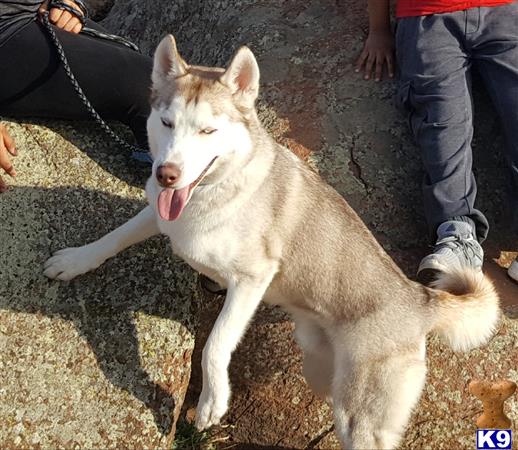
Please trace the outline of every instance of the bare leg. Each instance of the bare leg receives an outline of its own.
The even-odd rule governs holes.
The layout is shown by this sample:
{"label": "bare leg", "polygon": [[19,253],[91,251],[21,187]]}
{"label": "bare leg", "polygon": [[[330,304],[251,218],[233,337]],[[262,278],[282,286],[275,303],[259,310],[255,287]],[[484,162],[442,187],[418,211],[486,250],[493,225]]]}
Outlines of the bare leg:
{"label": "bare leg", "polygon": [[70,280],[79,275],[99,267],[104,261],[130,246],[147,239],[159,233],[155,215],[152,209],[148,206],[142,211],[123,225],[96,241],[81,247],[73,247],[60,250],[47,260],[44,266],[44,273],[48,278],[63,280]]}

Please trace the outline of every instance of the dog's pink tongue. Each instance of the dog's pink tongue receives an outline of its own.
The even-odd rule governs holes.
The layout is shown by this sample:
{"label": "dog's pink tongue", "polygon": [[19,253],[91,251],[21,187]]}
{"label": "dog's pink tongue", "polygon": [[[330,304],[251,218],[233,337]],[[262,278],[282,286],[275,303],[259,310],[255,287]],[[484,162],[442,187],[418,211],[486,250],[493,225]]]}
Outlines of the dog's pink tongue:
{"label": "dog's pink tongue", "polygon": [[182,212],[185,206],[189,192],[189,185],[181,189],[177,190],[166,188],[161,191],[158,198],[158,209],[160,216],[163,220],[173,221],[178,218]]}

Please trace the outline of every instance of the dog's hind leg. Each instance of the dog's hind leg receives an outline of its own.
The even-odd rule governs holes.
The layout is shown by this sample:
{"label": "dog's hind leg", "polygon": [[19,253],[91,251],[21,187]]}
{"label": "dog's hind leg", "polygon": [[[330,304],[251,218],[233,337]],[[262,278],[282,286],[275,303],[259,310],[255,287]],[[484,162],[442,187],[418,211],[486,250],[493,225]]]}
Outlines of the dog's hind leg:
{"label": "dog's hind leg", "polygon": [[333,407],[336,432],[343,448],[348,449],[392,449],[398,446],[413,409],[417,402],[425,382],[426,367],[420,351],[396,355],[387,355],[385,359],[374,358],[370,360],[353,362],[352,358],[336,358],[336,368],[333,383]]}
{"label": "dog's hind leg", "polygon": [[333,350],[330,342],[322,327],[315,321],[301,314],[294,314],[295,328],[295,339],[303,351],[304,356],[303,365],[303,374],[308,384],[313,391],[324,400],[331,401],[331,386],[333,375]]}
{"label": "dog's hind leg", "polygon": [[62,280],[70,280],[79,275],[94,269],[101,265],[104,261],[130,246],[146,239],[159,233],[155,214],[149,205],[144,210],[124,224],[95,242],[79,247],[66,248],[58,251],[50,258],[46,262],[44,266],[44,274],[50,278]]}

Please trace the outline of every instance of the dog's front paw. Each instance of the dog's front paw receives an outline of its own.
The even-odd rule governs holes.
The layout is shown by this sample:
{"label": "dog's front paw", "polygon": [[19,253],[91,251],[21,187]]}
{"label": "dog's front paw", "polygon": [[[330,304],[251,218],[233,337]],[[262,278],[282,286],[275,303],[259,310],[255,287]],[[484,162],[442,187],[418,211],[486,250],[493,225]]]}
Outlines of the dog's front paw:
{"label": "dog's front paw", "polygon": [[70,280],[81,274],[85,273],[98,267],[103,261],[98,256],[98,252],[93,248],[88,245],[81,247],[76,247],[66,248],[58,251],[44,263],[44,275],[52,279],[56,279],[66,281]]}
{"label": "dog's front paw", "polygon": [[208,393],[203,390],[196,409],[196,422],[195,422],[197,429],[201,431],[210,427],[210,426],[219,424],[221,419],[226,412],[228,407],[228,402],[230,394],[228,389],[221,389],[216,395],[214,392]]}

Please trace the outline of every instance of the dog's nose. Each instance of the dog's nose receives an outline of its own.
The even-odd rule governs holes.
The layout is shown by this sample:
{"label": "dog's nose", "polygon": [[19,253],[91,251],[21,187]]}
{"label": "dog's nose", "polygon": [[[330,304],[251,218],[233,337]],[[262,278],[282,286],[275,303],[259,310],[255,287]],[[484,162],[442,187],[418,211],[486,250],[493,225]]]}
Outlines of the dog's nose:
{"label": "dog's nose", "polygon": [[166,163],[157,167],[156,176],[159,184],[164,187],[170,187],[176,183],[179,178],[181,174],[181,170],[176,164],[170,163]]}

